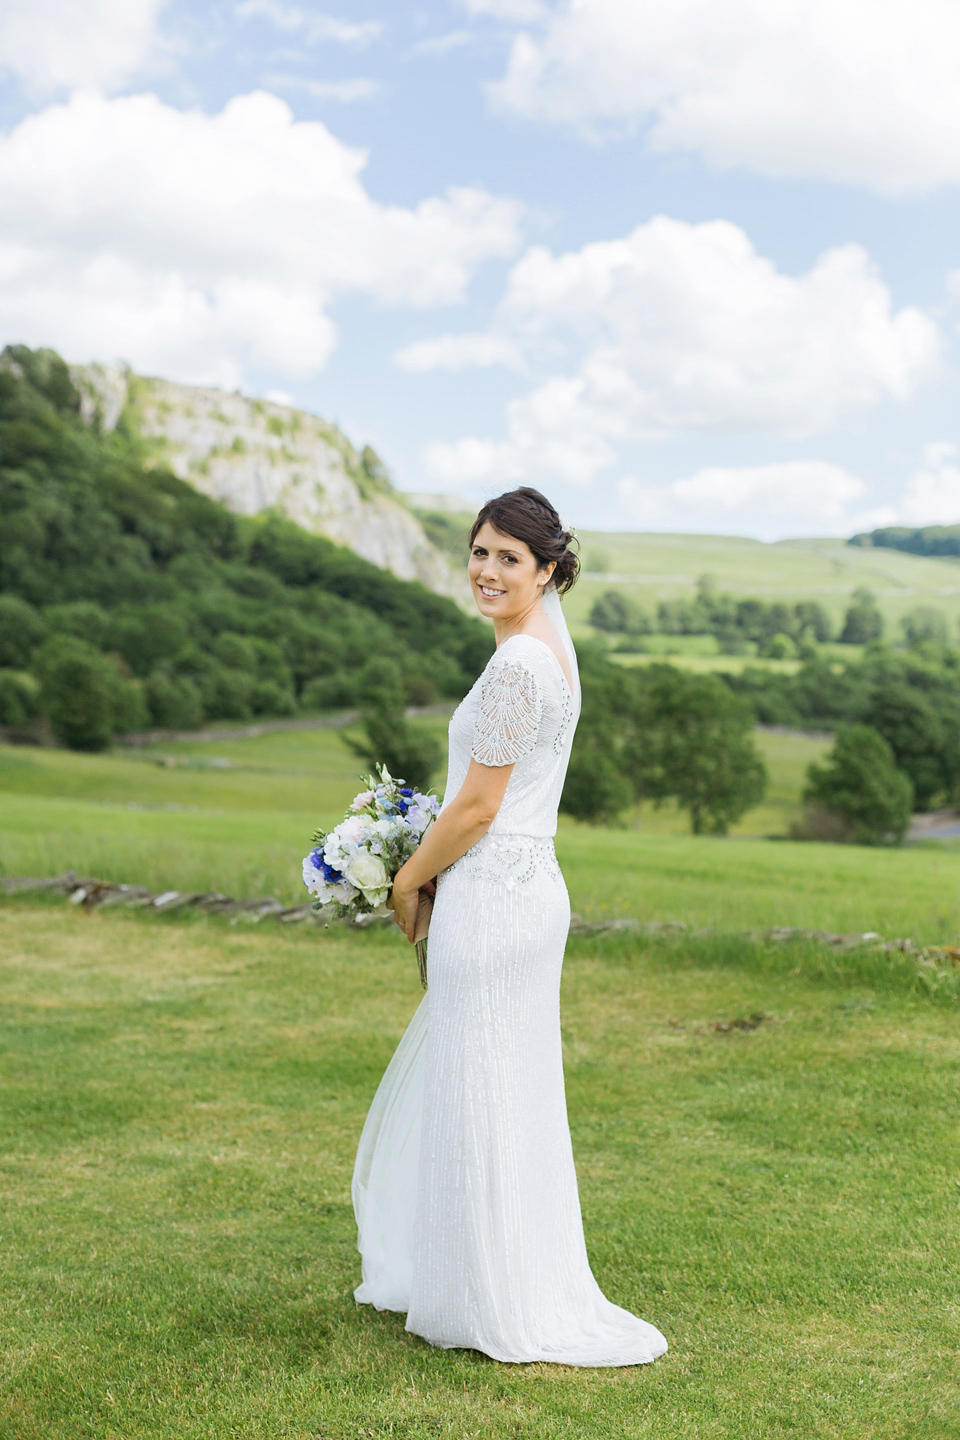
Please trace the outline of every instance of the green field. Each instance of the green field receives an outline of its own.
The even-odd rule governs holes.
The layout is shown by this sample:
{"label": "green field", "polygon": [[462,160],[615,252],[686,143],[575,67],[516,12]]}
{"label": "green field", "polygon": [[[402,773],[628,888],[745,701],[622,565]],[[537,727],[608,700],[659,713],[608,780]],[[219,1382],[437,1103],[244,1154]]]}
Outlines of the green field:
{"label": "green field", "polygon": [[897,639],[899,618],[917,605],[935,605],[948,614],[955,641],[960,613],[960,561],[920,557],[889,549],[850,547],[841,540],[795,540],[767,543],[744,538],[589,531],[580,533],[584,573],[565,604],[574,632],[591,633],[585,622],[594,598],[608,588],[623,589],[651,613],[659,600],[693,595],[698,576],[709,572],[721,589],[739,596],[791,603],[803,599],[818,600],[839,623],[853,589],[863,585],[874,591],[892,637]]}
{"label": "green field", "polygon": [[[357,763],[335,730],[313,730],[209,742],[195,741],[93,756],[52,749],[0,746],[0,874],[54,874],[65,870],[159,889],[212,890],[244,897],[270,894],[288,902],[304,899],[298,868],[314,826],[336,823],[357,788]],[[726,841],[688,835],[688,819],[671,805],[635,813],[624,830],[597,830],[562,818],[557,844],[576,910],[591,917],[675,920],[725,929],[782,924],[877,932],[937,943],[960,932],[960,850],[950,846],[883,851],[793,843],[783,838],[798,813],[806,766],[824,753],[828,742],[800,735],[760,732],[756,738],[767,762],[771,781],[764,802],[744,817]]]}
{"label": "green field", "polygon": [[[824,742],[769,731],[759,736],[773,778],[768,799],[729,840],[690,837],[676,812],[646,810],[620,831],[562,824],[557,846],[575,908],[588,917],[679,921],[708,931],[651,937],[623,931],[570,941],[562,995],[569,1107],[591,1260],[606,1293],[663,1328],[672,1351],[652,1368],[600,1371],[499,1365],[471,1352],[437,1351],[404,1334],[401,1318],[354,1306],[359,1269],[348,1184],[360,1126],[381,1072],[420,996],[412,954],[398,936],[104,910],[86,913],[50,897],[0,899],[0,1186],[3,1192],[1,1440],[426,1440],[437,1435],[499,1440],[768,1440],[948,1440],[957,1428],[958,1111],[960,967],[925,967],[904,953],[752,940],[743,930],[789,924],[953,944],[960,940],[960,849],[943,844],[884,851],[776,841],[796,812],[804,768]],[[46,873],[67,869],[163,888],[302,898],[298,865],[313,823],[337,819],[355,789],[357,762],[332,729],[92,755],[0,746],[0,873]]]}

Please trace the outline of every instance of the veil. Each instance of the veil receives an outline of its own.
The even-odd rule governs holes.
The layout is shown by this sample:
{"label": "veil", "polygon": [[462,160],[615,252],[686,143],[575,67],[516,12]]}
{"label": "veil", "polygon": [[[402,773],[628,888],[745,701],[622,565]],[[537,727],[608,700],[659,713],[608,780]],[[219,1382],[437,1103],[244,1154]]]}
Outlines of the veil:
{"label": "veil", "polygon": [[562,609],[561,600],[555,585],[552,580],[543,588],[542,603],[545,612],[557,631],[567,656],[573,684],[573,693],[577,711],[579,711],[581,699],[581,691],[577,658]]}

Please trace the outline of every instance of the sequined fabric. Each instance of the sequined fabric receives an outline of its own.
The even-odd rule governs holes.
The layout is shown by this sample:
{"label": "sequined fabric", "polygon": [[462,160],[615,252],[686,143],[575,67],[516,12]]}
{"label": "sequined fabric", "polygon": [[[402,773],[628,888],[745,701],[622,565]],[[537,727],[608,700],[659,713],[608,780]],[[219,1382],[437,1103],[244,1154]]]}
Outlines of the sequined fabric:
{"label": "sequined fabric", "polygon": [[605,1299],[591,1272],[585,1246],[566,1110],[560,1036],[559,988],[570,906],[551,840],[576,720],[575,705],[558,662],[548,647],[531,637],[518,635],[503,643],[451,720],[447,802],[460,790],[472,755],[484,764],[514,764],[502,807],[486,836],[440,877],[429,942],[429,989],[381,1082],[361,1137],[353,1188],[364,1268],[357,1300],[407,1313],[407,1329],[438,1346],[474,1348],[502,1361],[547,1361],[588,1367],[648,1363],[666,1350],[666,1341],[656,1328]]}

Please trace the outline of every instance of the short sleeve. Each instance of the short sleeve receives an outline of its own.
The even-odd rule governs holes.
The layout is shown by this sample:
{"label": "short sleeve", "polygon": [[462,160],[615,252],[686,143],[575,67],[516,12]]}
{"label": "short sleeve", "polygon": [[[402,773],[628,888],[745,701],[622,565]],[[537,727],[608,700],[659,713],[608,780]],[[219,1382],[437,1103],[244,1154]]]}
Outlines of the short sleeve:
{"label": "short sleeve", "polygon": [[478,713],[471,751],[472,757],[480,763],[489,766],[502,766],[514,764],[534,749],[538,737],[543,710],[543,699],[540,683],[531,669],[518,661],[506,661],[491,668],[481,683]]}

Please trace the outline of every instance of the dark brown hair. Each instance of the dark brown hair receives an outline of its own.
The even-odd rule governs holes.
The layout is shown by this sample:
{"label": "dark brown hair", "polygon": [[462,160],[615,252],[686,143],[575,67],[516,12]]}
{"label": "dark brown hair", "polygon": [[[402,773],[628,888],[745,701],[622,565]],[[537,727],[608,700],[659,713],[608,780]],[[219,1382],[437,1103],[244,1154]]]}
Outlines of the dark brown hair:
{"label": "dark brown hair", "polygon": [[566,593],[576,581],[580,567],[579,555],[570,547],[577,544],[572,531],[565,529],[555,508],[539,491],[530,487],[521,487],[505,493],[487,502],[481,509],[469,534],[471,548],[479,530],[487,522],[500,534],[522,540],[533,553],[539,569],[544,568],[552,561],[557,563],[552,578],[560,595]]}

